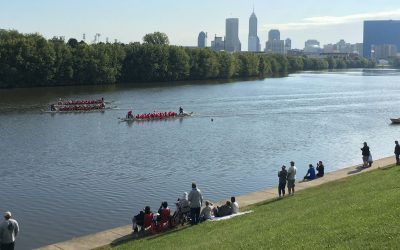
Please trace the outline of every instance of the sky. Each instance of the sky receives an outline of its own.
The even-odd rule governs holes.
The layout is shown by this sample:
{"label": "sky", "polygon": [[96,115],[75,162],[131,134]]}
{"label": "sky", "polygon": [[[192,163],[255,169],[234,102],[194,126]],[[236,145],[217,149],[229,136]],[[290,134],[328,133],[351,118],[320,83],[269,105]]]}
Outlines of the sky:
{"label": "sky", "polygon": [[199,32],[203,31],[208,33],[208,46],[215,35],[225,36],[225,19],[232,17],[239,18],[239,38],[242,44],[242,50],[247,50],[248,31],[249,19],[254,7],[258,22],[258,34],[260,38],[262,50],[264,49],[268,31],[272,29],[279,29],[281,33],[281,39],[291,38],[292,42],[292,47],[302,49],[306,40],[311,39],[317,39],[321,44],[335,43],[342,39],[351,43],[362,42],[363,20],[400,20],[400,0],[394,0],[322,0],[318,1],[304,0],[300,1],[294,0],[279,1],[261,0],[112,0],[0,0],[0,29],[13,29],[23,33],[38,33],[47,38],[51,38],[55,36],[64,36],[67,40],[72,37],[80,40],[85,32],[87,42],[92,42],[96,33],[101,34],[100,40],[105,42],[107,37],[112,41],[117,40],[125,43],[141,41],[145,34],[159,31],[167,34],[171,44],[186,46],[196,46]]}

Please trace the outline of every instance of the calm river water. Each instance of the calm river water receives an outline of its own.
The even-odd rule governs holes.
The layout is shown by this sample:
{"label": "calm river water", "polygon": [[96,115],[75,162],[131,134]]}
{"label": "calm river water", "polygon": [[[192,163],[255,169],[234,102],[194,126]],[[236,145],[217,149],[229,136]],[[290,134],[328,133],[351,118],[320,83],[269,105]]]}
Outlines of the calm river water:
{"label": "calm river water", "polygon": [[[0,90],[0,212],[10,210],[20,224],[21,232],[16,249],[29,249],[128,224],[137,211],[149,204],[155,211],[164,199],[174,208],[173,203],[184,191],[190,191],[191,182],[196,180],[206,199],[215,201],[277,185],[276,174],[281,165],[294,160],[298,168],[298,178],[306,172],[307,164],[323,160],[328,172],[361,162],[361,142],[368,141],[374,158],[392,155],[395,139],[400,139],[400,126],[390,125],[389,117],[400,117],[400,72],[393,70],[354,70],[339,72],[309,72],[290,75],[290,77],[221,84],[185,84],[169,87],[136,88],[124,86],[92,87],[72,87]],[[97,113],[51,115],[40,111],[60,97],[67,99],[95,99],[103,97],[114,102],[120,109]],[[117,117],[123,117],[130,108],[134,108],[134,112],[177,111],[180,106],[195,113],[194,117],[181,120],[158,121],[135,123],[119,123]]]}

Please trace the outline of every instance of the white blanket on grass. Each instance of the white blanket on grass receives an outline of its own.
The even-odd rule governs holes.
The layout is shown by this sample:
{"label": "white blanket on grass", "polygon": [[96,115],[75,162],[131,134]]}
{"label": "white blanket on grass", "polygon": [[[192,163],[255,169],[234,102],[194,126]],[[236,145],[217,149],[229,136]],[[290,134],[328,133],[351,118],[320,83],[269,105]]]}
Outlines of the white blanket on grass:
{"label": "white blanket on grass", "polygon": [[250,211],[241,212],[234,214],[222,217],[216,217],[212,216],[211,220],[208,221],[218,221],[225,220],[238,216],[246,214],[251,213],[254,211],[252,210],[248,210]]}

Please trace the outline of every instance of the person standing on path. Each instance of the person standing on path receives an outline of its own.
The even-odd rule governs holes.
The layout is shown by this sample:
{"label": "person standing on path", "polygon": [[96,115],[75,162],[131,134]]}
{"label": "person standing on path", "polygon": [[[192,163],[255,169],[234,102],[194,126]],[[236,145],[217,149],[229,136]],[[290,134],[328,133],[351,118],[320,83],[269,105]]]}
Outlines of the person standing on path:
{"label": "person standing on path", "polygon": [[193,182],[192,185],[192,189],[189,194],[188,199],[188,200],[190,204],[190,209],[191,215],[192,225],[195,225],[199,223],[200,211],[202,205],[203,199],[203,197],[201,191],[197,188],[196,183]]}
{"label": "person standing on path", "polygon": [[4,217],[5,219],[0,225],[0,249],[3,250],[14,250],[15,242],[17,236],[19,232],[19,226],[17,221],[13,219],[11,219],[11,212],[8,211],[4,213]]}
{"label": "person standing on path", "polygon": [[400,165],[400,146],[397,140],[395,142],[395,147],[394,152],[396,159],[396,165]]}
{"label": "person standing on path", "polygon": [[369,166],[369,162],[370,150],[366,142],[364,142],[364,145],[362,149],[361,147],[362,155],[363,163],[363,167],[367,167]]}
{"label": "person standing on path", "polygon": [[287,180],[288,184],[288,191],[289,195],[294,195],[295,189],[295,184],[297,168],[296,169],[295,164],[292,160],[290,163],[290,166],[288,170]]}
{"label": "person standing on path", "polygon": [[286,167],[284,164],[282,167],[282,170],[278,172],[279,182],[278,191],[279,197],[283,196],[284,198],[285,194],[285,191],[287,179],[288,171],[287,173]]}

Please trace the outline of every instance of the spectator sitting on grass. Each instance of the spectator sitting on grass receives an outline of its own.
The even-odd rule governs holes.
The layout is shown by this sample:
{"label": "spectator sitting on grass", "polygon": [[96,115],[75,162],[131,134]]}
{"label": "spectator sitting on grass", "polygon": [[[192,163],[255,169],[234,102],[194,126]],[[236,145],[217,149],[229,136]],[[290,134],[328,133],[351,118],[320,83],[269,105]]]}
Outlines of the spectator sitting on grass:
{"label": "spectator sitting on grass", "polygon": [[236,201],[235,197],[231,197],[231,201],[232,213],[233,214],[239,213],[239,206],[237,202]]}
{"label": "spectator sitting on grass", "polygon": [[313,165],[311,164],[309,164],[309,168],[305,177],[304,176],[304,180],[314,180],[316,176],[315,171],[315,169]]}
{"label": "spectator sitting on grass", "polygon": [[138,232],[139,230],[138,225],[142,231],[143,229],[144,231],[144,211],[142,210],[138,213],[140,214],[135,215],[132,219],[133,229],[134,232]]}
{"label": "spectator sitting on grass", "polygon": [[214,205],[211,202],[207,201],[205,201],[205,205],[206,205],[202,210],[200,214],[200,222],[201,222],[211,219],[213,211],[212,205]]}
{"label": "spectator sitting on grass", "polygon": [[171,211],[169,207],[168,208],[168,204],[165,200],[164,202],[162,202],[160,207],[158,211],[159,215],[160,213],[159,220],[162,223],[169,222],[171,215]]}
{"label": "spectator sitting on grass", "polygon": [[144,216],[144,229],[145,229],[151,226],[153,221],[153,214],[150,207],[148,206],[145,207]]}
{"label": "spectator sitting on grass", "polygon": [[319,161],[317,164],[316,170],[318,171],[318,172],[316,176],[319,177],[323,177],[324,175],[324,166],[322,162],[323,161]]}
{"label": "spectator sitting on grass", "polygon": [[227,201],[226,204],[225,204],[220,207],[217,206],[217,207],[213,209],[214,216],[217,217],[221,217],[229,215],[233,214],[232,213],[231,201]]}

